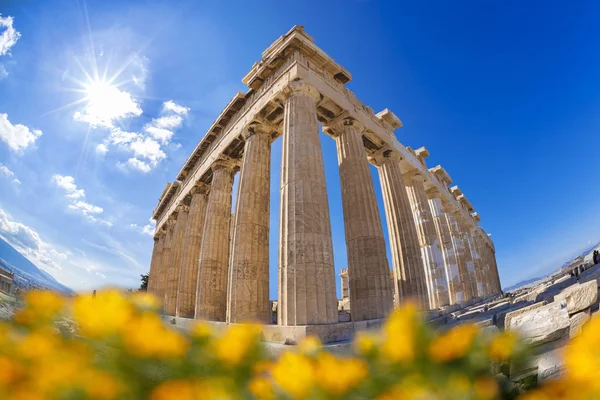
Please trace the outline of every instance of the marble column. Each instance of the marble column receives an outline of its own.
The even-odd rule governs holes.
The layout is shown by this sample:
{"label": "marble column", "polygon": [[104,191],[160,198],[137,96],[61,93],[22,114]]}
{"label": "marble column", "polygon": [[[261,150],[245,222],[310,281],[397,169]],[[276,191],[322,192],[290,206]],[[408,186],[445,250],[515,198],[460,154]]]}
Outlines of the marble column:
{"label": "marble column", "polygon": [[177,316],[187,318],[194,318],[197,292],[199,258],[201,249],[208,197],[207,194],[209,186],[203,183],[197,183],[190,191],[191,198],[189,208],[187,228],[185,234],[183,252],[181,259],[181,265],[177,303]]}
{"label": "marble column", "polygon": [[271,310],[269,306],[269,242],[270,202],[270,180],[271,138],[270,131],[260,126],[253,126],[246,131],[244,152],[240,174],[232,239],[231,262],[229,270],[229,292],[227,314],[227,323],[250,321],[266,323],[271,322]]}
{"label": "marble column", "polygon": [[473,298],[481,297],[477,283],[477,275],[475,271],[476,266],[471,249],[471,240],[469,223],[457,209],[454,216],[459,228],[460,236],[464,250],[464,257],[467,268],[468,279],[464,281],[469,284],[471,293]]}
{"label": "marble column", "polygon": [[284,90],[284,123],[282,152],[280,228],[279,251],[279,285],[278,324],[286,326],[333,323],[338,322],[338,317],[330,217],[316,107],[321,94],[301,80],[295,80]]}
{"label": "marble column", "polygon": [[172,238],[171,255],[169,263],[169,268],[167,272],[166,292],[164,308],[164,314],[169,315],[176,315],[177,299],[182,257],[185,239],[185,234],[187,226],[189,206],[181,204],[176,208],[177,216]]}
{"label": "marble column", "polygon": [[490,285],[490,280],[489,261],[487,253],[485,244],[483,243],[483,239],[478,229],[476,229],[475,234],[475,244],[477,248],[480,255],[481,263],[481,279],[483,290],[484,296],[490,296],[492,293]]}
{"label": "marble column", "polygon": [[436,187],[432,187],[427,192],[430,207],[436,232],[439,239],[439,244],[443,257],[446,276],[448,283],[449,295],[451,304],[459,303],[463,303],[465,300],[457,259],[453,244],[449,226],[447,220],[441,195]]}
{"label": "marble column", "polygon": [[395,298],[398,303],[404,299],[410,299],[416,303],[419,308],[425,309],[429,308],[429,303],[426,279],[415,223],[400,167],[400,156],[388,150],[377,161],[378,169],[386,215],[394,275],[394,284]]}
{"label": "marble column", "polygon": [[495,280],[495,285],[496,293],[501,293],[502,291],[501,283],[496,259],[496,255],[494,246],[492,244],[491,251],[491,255],[492,269],[494,274]]}
{"label": "marble column", "polygon": [[216,160],[212,166],[212,181],[208,198],[198,270],[198,280],[196,302],[195,318],[222,322],[226,321],[227,295],[227,278],[229,259],[230,228],[232,201],[232,191],[234,171],[234,165],[232,161]]}
{"label": "marble column", "polygon": [[338,157],[348,261],[348,266],[352,320],[358,321],[383,318],[388,315],[393,305],[393,301],[389,267],[380,216],[368,162],[362,138],[363,126],[357,121],[351,118],[345,118],[325,128],[335,136]]}
{"label": "marble column", "polygon": [[160,265],[162,261],[162,256],[164,245],[164,234],[158,233],[154,238],[154,244],[148,279],[147,292],[152,293],[156,295],[156,290],[158,274],[160,269]]}
{"label": "marble column", "polygon": [[467,239],[472,257],[474,266],[475,287],[476,287],[478,297],[485,297],[486,294],[484,289],[483,276],[483,264],[481,255],[479,247],[475,237],[476,228],[469,227],[467,231]]}
{"label": "marble column", "polygon": [[424,186],[424,177],[414,170],[405,175],[405,183],[408,196],[411,206],[421,250],[421,255],[427,279],[429,298],[429,305],[431,309],[442,307],[450,304],[447,281],[442,253],[430,210],[427,197]]}
{"label": "marble column", "polygon": [[167,275],[170,264],[172,253],[173,233],[176,221],[171,215],[165,223],[165,235],[162,258],[158,270],[155,290],[155,294],[162,304],[164,309],[166,297]]}
{"label": "marble column", "polygon": [[458,211],[452,207],[449,203],[444,203],[444,208],[454,251],[456,257],[460,279],[464,296],[464,301],[469,301],[474,297],[472,289],[469,268],[473,269],[472,260],[470,254],[466,254],[467,250],[464,243],[459,225],[457,221],[457,215]]}
{"label": "marble column", "polygon": [[339,275],[341,279],[341,285],[342,299],[346,299],[349,298],[349,284],[348,269],[344,267]]}

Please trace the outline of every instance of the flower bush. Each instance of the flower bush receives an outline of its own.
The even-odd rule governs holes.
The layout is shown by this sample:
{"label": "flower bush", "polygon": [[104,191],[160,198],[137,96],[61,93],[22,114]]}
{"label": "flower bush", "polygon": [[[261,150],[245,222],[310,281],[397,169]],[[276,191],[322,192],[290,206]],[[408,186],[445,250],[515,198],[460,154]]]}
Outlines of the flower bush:
{"label": "flower bush", "polygon": [[[100,400],[123,399],[179,400],[196,399],[305,399],[314,398],[337,399],[507,399],[519,397],[519,392],[497,373],[510,361],[526,355],[526,350],[513,332],[491,333],[471,325],[463,325],[437,334],[420,319],[414,307],[408,304],[395,311],[379,333],[358,333],[347,355],[335,355],[323,349],[317,338],[308,337],[290,350],[273,355],[261,341],[261,328],[251,324],[233,325],[221,332],[215,332],[208,323],[199,322],[189,331],[181,331],[164,324],[159,314],[159,304],[151,295],[139,292],[127,296],[115,290],[105,290],[94,296],[87,294],[68,299],[50,292],[33,291],[26,294],[23,307],[17,311],[11,320],[0,323],[0,399],[96,399]],[[564,377],[521,395],[522,399],[600,398],[600,319],[595,318],[583,328],[583,333],[566,349],[565,360],[567,371]]]}

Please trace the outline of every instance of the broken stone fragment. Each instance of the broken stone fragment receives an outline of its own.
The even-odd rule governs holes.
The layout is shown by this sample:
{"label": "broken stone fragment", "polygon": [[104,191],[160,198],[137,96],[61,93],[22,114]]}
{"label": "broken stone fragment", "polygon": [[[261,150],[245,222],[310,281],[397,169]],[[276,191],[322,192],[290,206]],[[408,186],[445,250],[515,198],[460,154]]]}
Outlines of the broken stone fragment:
{"label": "broken stone fragment", "polygon": [[591,309],[587,309],[582,311],[575,314],[570,317],[570,338],[573,338],[579,334],[583,326],[591,317]]}
{"label": "broken stone fragment", "polygon": [[566,303],[564,302],[555,302],[528,310],[522,309],[520,314],[514,316],[506,315],[511,318],[506,324],[506,328],[518,332],[526,343],[537,345],[553,341],[568,335],[570,330],[570,321]]}
{"label": "broken stone fragment", "polygon": [[568,311],[571,315],[590,307],[598,301],[598,291],[596,281],[590,281],[585,283],[573,285],[567,288],[557,295],[555,297],[555,302],[562,301],[562,300],[566,301]]}

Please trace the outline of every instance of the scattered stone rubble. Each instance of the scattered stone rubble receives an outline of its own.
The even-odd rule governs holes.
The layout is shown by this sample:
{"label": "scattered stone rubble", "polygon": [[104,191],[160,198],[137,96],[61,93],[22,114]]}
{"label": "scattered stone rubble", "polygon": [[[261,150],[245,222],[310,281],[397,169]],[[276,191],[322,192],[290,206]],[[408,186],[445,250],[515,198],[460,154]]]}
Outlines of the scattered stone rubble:
{"label": "scattered stone rubble", "polygon": [[462,323],[474,323],[487,329],[510,330],[517,332],[531,347],[531,357],[524,363],[512,363],[506,371],[509,379],[517,386],[524,388],[536,382],[540,382],[560,376],[564,370],[561,359],[561,353],[570,340],[580,332],[583,326],[599,308],[600,264],[586,269],[580,268],[576,274],[565,270],[562,275],[555,275],[524,288],[520,288],[498,297],[433,318],[431,322],[439,325],[441,329],[447,329]]}

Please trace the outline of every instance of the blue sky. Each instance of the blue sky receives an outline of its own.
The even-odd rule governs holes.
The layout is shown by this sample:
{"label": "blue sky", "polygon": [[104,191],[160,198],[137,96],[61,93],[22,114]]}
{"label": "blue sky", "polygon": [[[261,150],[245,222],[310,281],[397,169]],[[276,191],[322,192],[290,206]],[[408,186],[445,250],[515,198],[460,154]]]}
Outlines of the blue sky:
{"label": "blue sky", "polygon": [[[592,242],[600,240],[599,172],[600,72],[600,3],[583,1],[567,5],[561,2],[477,1],[452,2],[300,1],[247,2],[201,1],[7,1],[0,8],[0,234],[41,267],[77,291],[112,284],[135,288],[141,273],[147,271],[152,247],[149,217],[166,182],[173,179],[187,157],[226,103],[238,91],[246,91],[240,80],[270,43],[295,25],[303,25],[321,48],[354,75],[348,86],[375,111],[390,107],[405,124],[396,134],[404,145],[429,148],[428,166],[443,165],[480,214],[482,228],[493,234],[503,286],[550,271]],[[333,228],[336,270],[347,266],[335,142],[322,136]],[[276,296],[279,170],[281,141],[273,143],[271,262],[272,297]],[[380,182],[372,169],[381,209]],[[113,87],[93,83],[114,78]]]}

